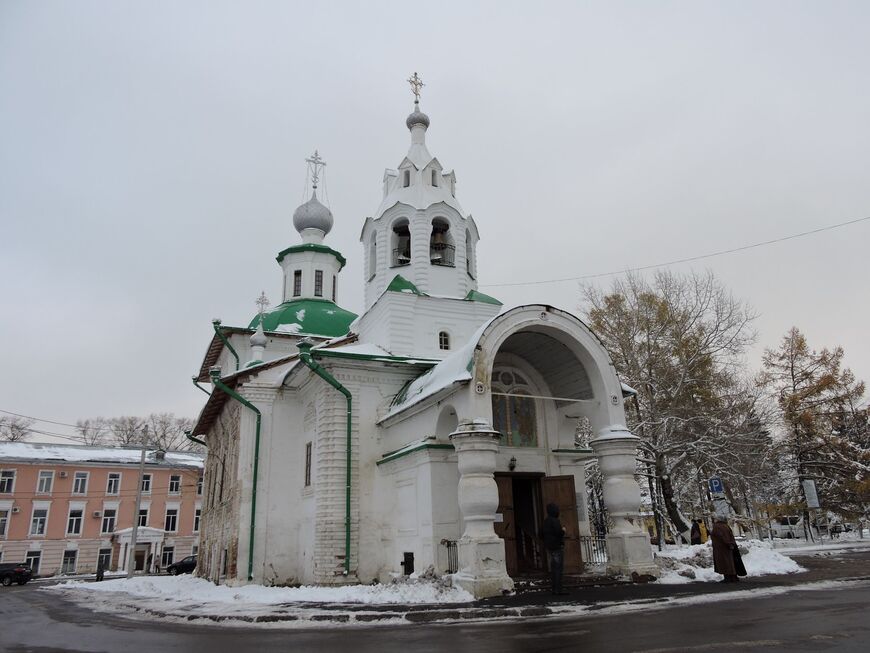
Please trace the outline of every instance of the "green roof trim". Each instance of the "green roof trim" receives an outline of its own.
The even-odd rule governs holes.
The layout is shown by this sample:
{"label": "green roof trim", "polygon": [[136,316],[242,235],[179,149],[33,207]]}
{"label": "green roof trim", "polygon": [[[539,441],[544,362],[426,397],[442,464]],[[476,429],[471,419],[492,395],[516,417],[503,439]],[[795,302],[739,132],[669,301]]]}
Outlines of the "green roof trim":
{"label": "green roof trim", "polygon": [[502,302],[490,296],[472,289],[468,293],[464,299],[469,301],[473,301],[502,306]]}
{"label": "green roof trim", "polygon": [[292,246],[283,250],[277,255],[276,260],[280,263],[286,255],[294,253],[299,253],[312,251],[322,253],[329,254],[335,257],[340,264],[340,269],[346,265],[346,260],[341,253],[331,248],[324,245],[313,243],[306,243],[299,245]]}
{"label": "green roof trim", "polygon": [[[305,298],[282,303],[263,315],[263,331],[335,337],[347,334],[351,323],[357,318],[356,314],[341,308],[331,301],[325,299]],[[255,329],[259,321],[259,313],[251,321],[248,328]]]}
{"label": "green roof trim", "polygon": [[397,274],[386,288],[386,291],[395,292],[402,292],[414,294],[420,296],[429,296],[425,293],[421,292],[414,284],[403,277],[399,274]]}
{"label": "green roof trim", "polygon": [[417,446],[405,449],[401,449],[395,452],[389,453],[384,455],[381,460],[377,461],[375,465],[379,465],[399,459],[412,453],[427,449],[442,450],[455,450],[455,445],[443,443],[426,443],[422,442]]}
{"label": "green roof trim", "polygon": [[312,350],[312,354],[318,358],[323,357],[342,358],[354,360],[397,362],[424,366],[433,367],[440,361],[437,359],[429,359],[417,357],[394,356],[386,353],[381,355],[375,354],[365,354],[350,352],[345,352],[319,348]]}

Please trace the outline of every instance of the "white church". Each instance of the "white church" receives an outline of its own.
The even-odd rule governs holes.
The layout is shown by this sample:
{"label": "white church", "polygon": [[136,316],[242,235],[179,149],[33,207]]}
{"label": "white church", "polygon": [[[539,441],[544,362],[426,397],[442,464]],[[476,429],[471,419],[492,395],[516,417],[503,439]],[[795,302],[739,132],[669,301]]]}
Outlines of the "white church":
{"label": "white church", "polygon": [[414,111],[406,119],[411,145],[396,169],[385,170],[381,205],[362,224],[365,310],[360,317],[337,306],[337,280],[346,258],[326,244],[334,215],[316,196],[322,161],[317,153],[308,160],[314,186],[311,199],[294,211],[293,222],[301,240],[277,254],[283,280],[282,303],[267,311],[266,301],[247,327],[231,327],[214,320],[214,335],[194,382],[209,395],[192,435],[208,445],[198,574],[221,584],[367,584],[431,566],[480,598],[511,590],[514,576],[544,571],[547,563],[540,536],[545,504],[557,503],[567,530],[565,572],[582,572],[581,538],[590,536],[584,467],[595,458],[604,474],[604,502],[611,524],[606,539],[609,574],[655,574],[648,537],[640,526],[640,489],[634,476],[637,438],[624,427],[623,387],[605,350],[587,326],[570,312],[542,304],[505,309],[499,301],[477,290],[477,224],[456,198],[456,175],[429,152],[426,140],[430,119],[419,107],[419,77],[409,80],[415,93]]}

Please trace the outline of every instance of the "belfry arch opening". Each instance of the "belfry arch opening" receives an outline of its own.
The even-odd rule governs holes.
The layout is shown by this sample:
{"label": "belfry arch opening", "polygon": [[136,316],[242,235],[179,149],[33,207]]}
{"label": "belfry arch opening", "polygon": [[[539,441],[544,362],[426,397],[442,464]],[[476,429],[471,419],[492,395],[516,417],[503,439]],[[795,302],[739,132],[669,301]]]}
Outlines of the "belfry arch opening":
{"label": "belfry arch opening", "polygon": [[409,226],[409,222],[407,218],[401,218],[392,224],[391,245],[392,259],[391,266],[394,267],[410,265],[411,261],[411,235]]}
{"label": "belfry arch opening", "polygon": [[430,239],[430,262],[435,265],[454,267],[455,249],[453,237],[450,231],[450,224],[445,218],[435,218],[432,222],[432,229]]}

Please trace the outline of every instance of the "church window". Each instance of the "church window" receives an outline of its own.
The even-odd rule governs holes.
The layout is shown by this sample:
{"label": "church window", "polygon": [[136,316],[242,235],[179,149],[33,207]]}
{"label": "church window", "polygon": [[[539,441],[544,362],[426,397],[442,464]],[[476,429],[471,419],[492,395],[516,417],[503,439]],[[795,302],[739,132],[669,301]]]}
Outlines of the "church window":
{"label": "church window", "polygon": [[[377,235],[373,233],[369,247],[369,281],[375,277],[377,269]],[[333,297],[333,301],[335,301],[335,297]]]}
{"label": "church window", "polygon": [[430,238],[430,262],[434,265],[453,267],[454,263],[455,249],[450,232],[450,225],[444,218],[435,218],[432,222],[432,230]]}
{"label": "church window", "polygon": [[409,227],[409,223],[407,219],[403,218],[393,224],[392,233],[392,262],[391,267],[405,266],[411,264],[411,235]]}
{"label": "church window", "polygon": [[293,292],[293,296],[296,297],[300,296],[302,292],[302,270],[294,270]]}
{"label": "church window", "polygon": [[404,170],[403,175],[403,187],[409,187],[410,183],[410,170]]}
{"label": "church window", "polygon": [[466,230],[465,237],[466,261],[467,275],[473,279],[475,278],[474,272],[473,249],[472,238],[469,230]]}
{"label": "church window", "polygon": [[437,171],[432,169],[431,174],[431,182],[432,186],[436,187],[438,186]]}
{"label": "church window", "polygon": [[535,401],[531,396],[532,390],[521,376],[510,370],[493,371],[492,392],[493,428],[501,434],[501,444],[514,447],[538,447],[536,406]]}
{"label": "church window", "polygon": [[312,442],[307,442],[305,446],[305,464],[304,483],[305,487],[311,487],[312,456]]}
{"label": "church window", "polygon": [[337,280],[336,276],[332,276],[332,301],[335,302],[337,301]]}
{"label": "church window", "polygon": [[445,331],[441,331],[438,336],[439,344],[439,350],[450,350],[450,341],[449,334]]}
{"label": "church window", "polygon": [[323,293],[323,270],[315,270],[314,291],[314,295],[317,297],[322,297]]}

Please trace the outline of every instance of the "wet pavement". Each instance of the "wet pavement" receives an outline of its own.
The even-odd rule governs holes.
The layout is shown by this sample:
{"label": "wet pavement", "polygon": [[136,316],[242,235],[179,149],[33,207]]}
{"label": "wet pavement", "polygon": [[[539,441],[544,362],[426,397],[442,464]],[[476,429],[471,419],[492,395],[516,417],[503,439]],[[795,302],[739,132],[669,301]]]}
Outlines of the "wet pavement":
{"label": "wet pavement", "polygon": [[[474,611],[491,611],[466,620],[448,622],[439,618],[410,620],[402,625],[348,626],[340,619],[319,623],[308,622],[305,629],[279,623],[229,625],[210,621],[182,623],[156,619],[133,619],[93,612],[35,584],[0,589],[0,651],[46,653],[65,651],[101,652],[180,651],[218,653],[248,651],[343,651],[353,648],[354,653],[402,651],[554,651],[678,651],[732,649],[865,651],[870,647],[870,622],[865,615],[870,596],[870,552],[864,551],[798,560],[811,571],[788,577],[765,577],[733,586],[699,583],[679,586],[635,585],[575,589],[567,598],[536,592],[479,602]],[[583,615],[555,616],[550,611],[580,605],[590,608]],[[440,615],[456,608],[428,609],[422,605],[408,613]],[[743,595],[746,589],[781,592],[759,598]],[[321,606],[325,615],[347,614],[338,607]],[[518,611],[511,619],[497,618],[502,610]],[[675,597],[685,603],[658,610]],[[517,615],[539,607],[541,615]],[[839,584],[829,582],[848,578],[864,579]],[[611,614],[625,605],[634,611]],[[800,591],[809,586],[830,588]]]}

